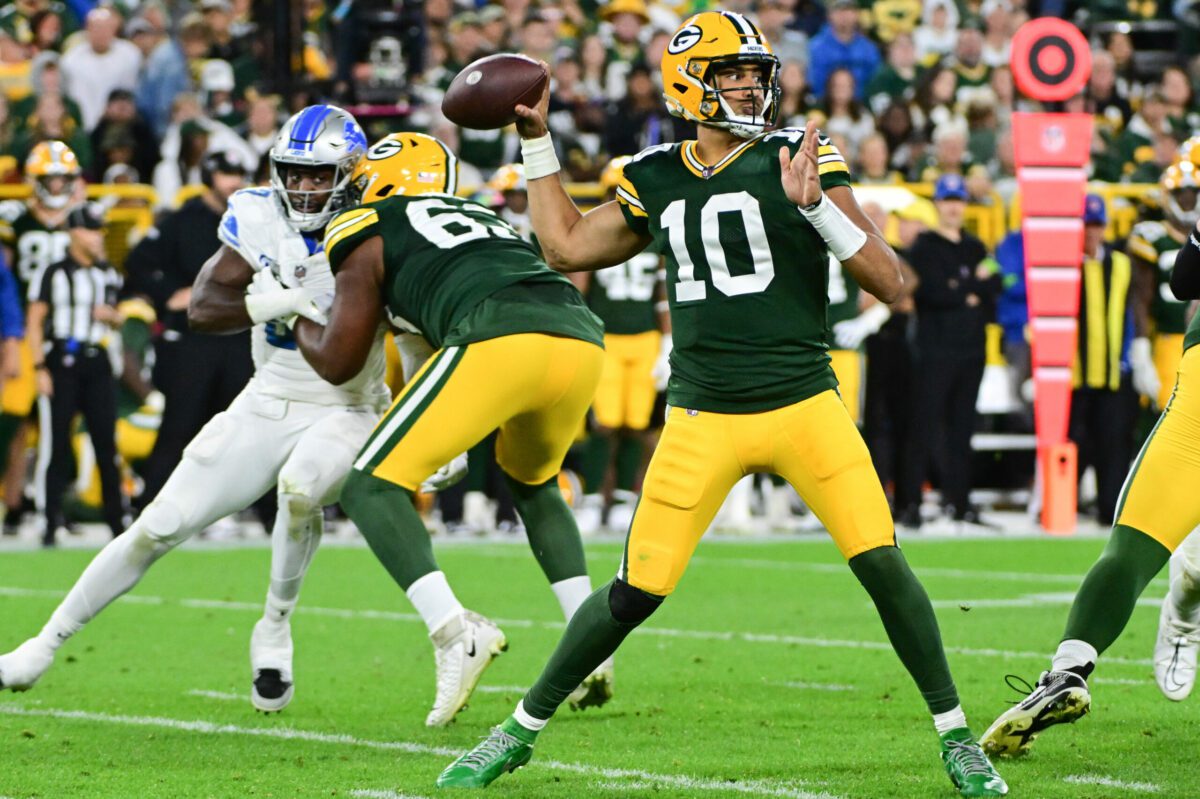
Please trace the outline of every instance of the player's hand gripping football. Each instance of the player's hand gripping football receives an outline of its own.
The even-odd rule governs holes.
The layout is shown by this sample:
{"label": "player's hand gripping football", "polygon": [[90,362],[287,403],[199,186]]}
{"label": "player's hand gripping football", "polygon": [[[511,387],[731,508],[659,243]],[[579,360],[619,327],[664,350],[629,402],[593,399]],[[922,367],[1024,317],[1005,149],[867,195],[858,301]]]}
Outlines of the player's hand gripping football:
{"label": "player's hand gripping football", "polygon": [[[532,139],[539,138],[548,132],[547,121],[550,93],[550,82],[546,81],[544,90],[535,108],[520,104],[515,106],[514,110],[518,117],[516,125],[519,136],[524,139]],[[544,62],[541,62],[548,71],[550,66]]]}
{"label": "player's hand gripping football", "polygon": [[790,201],[801,207],[809,206],[819,201],[822,195],[818,167],[818,135],[815,121],[809,121],[806,125],[803,139],[796,154],[792,157],[787,147],[782,147],[779,152],[781,172],[781,180],[784,191]]}

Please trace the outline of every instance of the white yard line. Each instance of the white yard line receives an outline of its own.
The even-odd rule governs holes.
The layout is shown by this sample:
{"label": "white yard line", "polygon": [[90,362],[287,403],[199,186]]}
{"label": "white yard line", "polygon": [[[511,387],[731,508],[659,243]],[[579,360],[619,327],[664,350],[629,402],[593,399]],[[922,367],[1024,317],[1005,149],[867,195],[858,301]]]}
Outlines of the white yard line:
{"label": "white yard line", "polygon": [[843,692],[855,690],[855,686],[842,684],[830,683],[819,683],[790,681],[786,682],[770,683],[770,685],[787,688],[807,690],[812,690],[832,692]]}
{"label": "white yard line", "polygon": [[186,692],[186,695],[226,701],[245,701],[249,699],[248,695],[226,692],[194,689]]}
{"label": "white yard line", "polygon": [[510,693],[523,694],[528,691],[529,686],[500,686],[480,685],[476,687],[475,691],[482,693],[508,694]]}
{"label": "white yard line", "polygon": [[[808,647],[893,652],[889,642],[825,638],[737,631],[693,630],[644,626],[637,631],[639,636],[734,642],[741,642]],[[341,618],[412,622],[421,622],[418,615],[379,610],[331,608],[302,605],[296,611],[301,614]],[[243,611],[261,613],[262,603],[201,599],[173,599],[139,596],[123,596],[118,601],[133,601],[145,604],[175,604],[191,608]],[[965,656],[1047,660],[1049,652],[1019,651],[989,648],[945,647],[947,653]],[[27,598],[60,598],[65,594],[61,591],[0,586],[0,596]],[[566,625],[561,621],[541,621],[522,619],[492,618],[500,626],[562,630]],[[1145,666],[1153,664],[1149,658],[1137,659],[1105,656],[1104,663],[1112,664]]]}
{"label": "white yard line", "polygon": [[[248,727],[197,720],[185,720],[161,717],[116,715],[77,710],[29,708],[4,702],[0,707],[0,715],[50,718],[126,726],[168,729],[210,735],[233,735],[336,745],[343,745],[449,758],[461,754],[461,749],[442,747],[403,741],[382,741],[358,738],[347,734],[339,734],[282,727]],[[566,763],[548,760],[533,760],[531,766],[607,780],[630,780],[652,783],[660,788],[673,788],[690,791],[734,792],[750,795],[799,799],[840,799],[834,795],[826,792],[813,792],[785,783],[761,780],[745,780],[729,781],[631,769],[612,769],[577,763]]]}
{"label": "white yard line", "polygon": [[1152,783],[1125,781],[1098,775],[1073,775],[1066,777],[1063,781],[1070,784],[1101,786],[1136,792],[1155,793],[1161,791],[1161,787]]}
{"label": "white yard line", "polygon": [[1089,682],[1093,684],[1121,685],[1134,686],[1145,686],[1154,684],[1150,680],[1146,679],[1140,680],[1136,679],[1116,678],[1110,678],[1100,677],[1091,679]]}
{"label": "white yard line", "polygon": [[364,799],[427,799],[426,797],[410,794],[403,794],[388,790],[362,789],[356,789],[348,792],[348,795],[354,797],[361,797]]}
{"label": "white yard line", "polygon": [[[934,600],[932,603],[935,609],[955,608],[970,609],[1000,609],[1028,608],[1071,605],[1075,597],[1074,593],[1037,593],[1035,594],[1025,594],[1016,598],[956,599],[946,600]],[[1137,606],[1158,607],[1163,603],[1161,599],[1144,597],[1137,600]]]}

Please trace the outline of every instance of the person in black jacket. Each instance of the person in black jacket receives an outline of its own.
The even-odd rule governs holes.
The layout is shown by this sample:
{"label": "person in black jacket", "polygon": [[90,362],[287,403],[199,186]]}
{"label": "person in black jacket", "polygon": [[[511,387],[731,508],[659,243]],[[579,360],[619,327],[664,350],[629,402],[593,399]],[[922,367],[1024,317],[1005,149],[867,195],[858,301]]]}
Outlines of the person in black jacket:
{"label": "person in black jacket", "polygon": [[221,246],[216,231],[230,195],[245,186],[249,166],[236,162],[234,153],[212,152],[204,157],[202,173],[208,190],[165,217],[130,253],[126,266],[128,274],[126,294],[148,297],[164,329],[155,344],[156,359],[151,382],[165,397],[163,418],[154,447],[143,468],[144,489],[137,503],[142,508],[155,497],[182,456],[183,450],[212,416],[225,409],[247,383],[253,372],[249,331],[231,335],[210,335],[190,332],[186,315],[193,283],[205,261]]}
{"label": "person in black jacket", "polygon": [[920,281],[914,294],[917,316],[913,375],[913,399],[904,467],[897,493],[898,523],[911,528],[920,527],[921,492],[931,456],[936,456],[938,476],[947,513],[957,521],[979,523],[978,513],[968,502],[971,485],[971,438],[976,422],[976,402],[985,364],[985,326],[994,317],[995,301],[1002,288],[998,270],[982,242],[962,229],[968,193],[961,175],[946,174],[937,181],[934,198],[939,220],[938,229],[920,234],[910,251],[910,262]]}

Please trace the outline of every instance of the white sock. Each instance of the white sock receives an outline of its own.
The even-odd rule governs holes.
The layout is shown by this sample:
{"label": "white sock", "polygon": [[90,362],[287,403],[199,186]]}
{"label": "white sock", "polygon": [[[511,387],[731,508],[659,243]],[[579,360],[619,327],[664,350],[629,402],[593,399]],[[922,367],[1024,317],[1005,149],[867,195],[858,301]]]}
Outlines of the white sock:
{"label": "white sock", "polygon": [[1169,595],[1177,617],[1185,623],[1194,624],[1200,622],[1200,533],[1194,532],[1188,536],[1171,557],[1169,564],[1170,585]]}
{"label": "white sock", "polygon": [[53,651],[60,646],[109,604],[132,588],[155,561],[169,550],[171,546],[149,538],[136,523],[127,532],[108,543],[92,560],[37,637]]}
{"label": "white sock", "polygon": [[955,729],[963,728],[967,726],[965,714],[960,704],[951,710],[933,715],[933,720],[937,733],[940,735]]}
{"label": "white sock", "polygon": [[450,587],[443,572],[439,570],[423,576],[416,581],[407,589],[406,594],[425,623],[429,632],[433,633],[452,617],[461,613],[465,610]]}
{"label": "white sock", "polygon": [[559,602],[566,620],[570,620],[581,605],[592,592],[590,578],[586,575],[569,578],[550,584]]}
{"label": "white sock", "polygon": [[522,727],[535,732],[541,731],[548,724],[548,719],[538,719],[530,715],[523,707],[523,700],[521,700],[516,707],[513,713],[513,717]]}
{"label": "white sock", "polygon": [[1061,642],[1052,660],[1052,670],[1060,671],[1087,666],[1093,666],[1098,658],[1097,650],[1091,645],[1081,640],[1075,639],[1069,639]]}
{"label": "white sock", "polygon": [[322,508],[307,497],[297,494],[279,493],[279,509],[271,535],[272,541],[271,576],[268,606],[269,611],[271,595],[285,605],[287,614],[295,607],[304,577],[322,536],[323,528]]}
{"label": "white sock", "polygon": [[275,595],[274,590],[269,589],[265,603],[263,619],[269,622],[277,624],[284,624],[289,622],[291,614],[296,606],[296,599],[288,600],[281,599]]}

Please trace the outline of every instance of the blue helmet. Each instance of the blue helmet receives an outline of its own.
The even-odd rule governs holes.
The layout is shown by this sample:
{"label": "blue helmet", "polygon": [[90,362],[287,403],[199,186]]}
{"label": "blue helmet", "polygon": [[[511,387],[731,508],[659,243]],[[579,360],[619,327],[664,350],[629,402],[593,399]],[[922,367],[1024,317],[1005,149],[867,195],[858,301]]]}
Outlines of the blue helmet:
{"label": "blue helmet", "polygon": [[[271,184],[290,224],[297,230],[307,232],[319,230],[338,212],[348,205],[348,192],[351,175],[367,148],[366,137],[355,119],[343,109],[330,105],[313,105],[305,108],[290,118],[282,127],[269,153],[271,165]],[[287,190],[286,173],[290,166],[335,168],[331,188],[318,191]]]}

